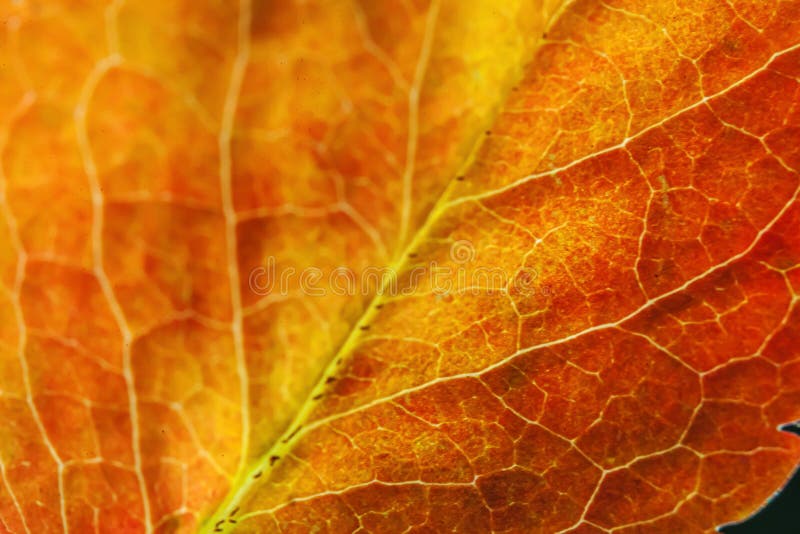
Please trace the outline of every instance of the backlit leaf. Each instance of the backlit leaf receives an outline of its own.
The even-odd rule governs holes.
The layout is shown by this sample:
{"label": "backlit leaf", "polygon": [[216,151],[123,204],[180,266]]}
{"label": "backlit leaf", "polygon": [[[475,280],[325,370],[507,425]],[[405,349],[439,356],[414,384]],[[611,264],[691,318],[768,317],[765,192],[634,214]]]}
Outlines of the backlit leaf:
{"label": "backlit leaf", "polygon": [[[705,532],[750,515],[785,482],[800,460],[800,441],[777,427],[800,418],[800,2],[793,0],[580,0],[183,1],[28,2],[0,6],[6,34],[0,49],[0,278],[0,476],[0,530],[12,532],[324,532]],[[343,292],[333,272],[352,274],[354,285]],[[364,277],[372,269],[395,276]]]}

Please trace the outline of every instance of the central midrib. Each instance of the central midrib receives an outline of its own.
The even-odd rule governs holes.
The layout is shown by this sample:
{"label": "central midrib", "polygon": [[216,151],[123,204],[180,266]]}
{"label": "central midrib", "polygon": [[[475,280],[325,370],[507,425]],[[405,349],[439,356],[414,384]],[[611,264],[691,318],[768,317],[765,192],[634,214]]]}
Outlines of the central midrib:
{"label": "central midrib", "polygon": [[[471,166],[486,137],[483,133],[486,125],[493,123],[503,108],[513,86],[518,80],[501,89],[503,96],[482,125],[474,130],[472,148],[442,190],[435,203],[427,214],[424,222],[417,230],[411,240],[395,258],[389,268],[390,275],[384,279],[380,289],[372,298],[361,315],[353,324],[346,338],[334,352],[329,363],[320,374],[315,386],[310,390],[304,402],[291,422],[268,450],[247,468],[240,471],[231,485],[231,489],[215,510],[200,526],[198,532],[212,534],[218,522],[230,517],[232,511],[237,509],[244,498],[257,481],[263,480],[271,466],[271,458],[277,457],[282,458],[285,454],[303,434],[300,430],[316,404],[314,397],[326,390],[326,378],[335,372],[342,359],[356,343],[360,332],[358,325],[369,324],[378,311],[376,307],[380,302],[384,291],[395,283],[397,274],[405,264],[410,254],[417,249],[441,214],[449,209],[449,193],[457,183],[455,179]],[[544,35],[575,0],[565,0],[553,13],[544,26]],[[528,58],[522,62],[527,65],[537,52],[544,40],[543,34],[528,52]]]}

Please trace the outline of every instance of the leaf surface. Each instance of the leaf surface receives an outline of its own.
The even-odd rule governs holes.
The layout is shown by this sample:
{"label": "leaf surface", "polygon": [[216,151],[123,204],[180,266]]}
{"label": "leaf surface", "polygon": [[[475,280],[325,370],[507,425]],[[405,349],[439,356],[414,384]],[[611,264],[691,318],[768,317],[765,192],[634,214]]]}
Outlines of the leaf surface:
{"label": "leaf surface", "polygon": [[[800,460],[800,442],[776,427],[800,418],[799,335],[800,2],[608,0],[567,2],[295,2],[189,3],[33,4],[6,8],[3,88],[0,364],[2,410],[0,522],[8,531],[230,531],[705,532],[750,514],[780,487]],[[272,257],[277,271],[394,266],[396,290],[370,301],[374,287],[356,295],[308,294],[295,279],[285,291],[255,287],[252,275]],[[443,291],[435,273],[444,269],[454,285]],[[506,94],[525,63],[524,78]],[[46,36],[59,47],[35,44]]]}
{"label": "leaf surface", "polygon": [[2,160],[0,386],[4,424],[0,450],[2,523],[9,531],[192,531],[229,491],[239,475],[274,442],[296,414],[321,371],[363,311],[369,287],[354,296],[304,294],[297,276],[285,287],[268,291],[250,276],[271,257],[280,271],[343,266],[354,272],[390,263],[470,152],[530,54],[558,2],[415,2],[127,2],[16,2],[3,5],[1,154]]}

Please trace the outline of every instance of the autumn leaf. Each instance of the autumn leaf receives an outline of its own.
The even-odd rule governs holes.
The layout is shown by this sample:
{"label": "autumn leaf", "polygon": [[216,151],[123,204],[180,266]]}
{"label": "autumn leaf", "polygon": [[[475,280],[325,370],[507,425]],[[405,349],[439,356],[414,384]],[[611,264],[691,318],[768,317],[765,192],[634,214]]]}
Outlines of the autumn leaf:
{"label": "autumn leaf", "polygon": [[12,532],[356,532],[705,532],[748,516],[783,485],[800,459],[800,441],[777,428],[800,418],[800,202],[800,2],[751,0],[421,1],[13,2],[0,8],[6,31],[0,51],[0,206],[0,408],[0,530]]}

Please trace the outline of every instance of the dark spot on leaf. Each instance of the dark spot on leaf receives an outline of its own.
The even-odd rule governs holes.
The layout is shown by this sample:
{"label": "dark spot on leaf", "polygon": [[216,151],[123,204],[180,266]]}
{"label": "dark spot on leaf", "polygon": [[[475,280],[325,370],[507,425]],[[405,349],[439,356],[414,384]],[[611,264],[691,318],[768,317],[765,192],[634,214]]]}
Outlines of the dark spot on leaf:
{"label": "dark spot on leaf", "polygon": [[293,430],[289,436],[283,440],[283,443],[287,443],[289,441],[295,436],[296,436],[302,427],[302,425],[299,426]]}

